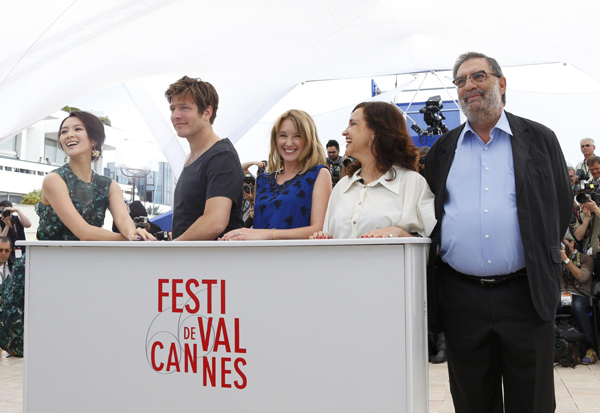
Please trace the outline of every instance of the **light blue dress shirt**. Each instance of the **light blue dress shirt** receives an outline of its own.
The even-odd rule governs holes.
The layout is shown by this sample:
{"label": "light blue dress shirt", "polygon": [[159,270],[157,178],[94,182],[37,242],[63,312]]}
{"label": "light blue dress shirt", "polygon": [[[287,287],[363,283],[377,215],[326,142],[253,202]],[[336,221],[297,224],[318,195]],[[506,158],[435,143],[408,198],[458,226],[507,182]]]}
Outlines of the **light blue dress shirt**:
{"label": "light blue dress shirt", "polygon": [[441,233],[441,259],[461,273],[477,276],[489,276],[509,274],[525,267],[525,259],[517,213],[514,167],[511,141],[512,133],[504,110],[499,120],[490,133],[491,139],[486,145],[467,122],[458,140],[454,158],[447,179],[447,189]]}

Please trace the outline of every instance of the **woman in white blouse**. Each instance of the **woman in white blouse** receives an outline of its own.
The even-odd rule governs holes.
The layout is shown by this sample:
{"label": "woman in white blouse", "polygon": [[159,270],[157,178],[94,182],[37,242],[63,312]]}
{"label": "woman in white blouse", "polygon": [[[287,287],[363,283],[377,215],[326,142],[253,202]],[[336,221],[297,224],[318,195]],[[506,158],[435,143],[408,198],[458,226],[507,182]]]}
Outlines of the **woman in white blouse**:
{"label": "woman in white blouse", "polygon": [[434,196],[423,177],[415,171],[417,152],[408,133],[404,117],[394,105],[382,102],[363,102],[356,106],[351,115],[348,126],[343,134],[346,138],[346,155],[358,160],[348,168],[348,175],[338,182],[330,197],[322,232],[315,232],[311,238],[317,239],[334,238],[364,238],[429,236],[436,223],[434,208]]}

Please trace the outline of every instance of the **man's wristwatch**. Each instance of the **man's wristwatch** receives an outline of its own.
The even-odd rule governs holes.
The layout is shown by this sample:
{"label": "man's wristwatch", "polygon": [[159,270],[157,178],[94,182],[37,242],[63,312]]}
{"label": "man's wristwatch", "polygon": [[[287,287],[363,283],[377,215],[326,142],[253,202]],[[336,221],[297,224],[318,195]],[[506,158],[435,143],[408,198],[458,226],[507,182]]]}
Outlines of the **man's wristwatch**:
{"label": "man's wristwatch", "polygon": [[563,262],[564,265],[567,265],[572,261],[568,258],[564,261]]}

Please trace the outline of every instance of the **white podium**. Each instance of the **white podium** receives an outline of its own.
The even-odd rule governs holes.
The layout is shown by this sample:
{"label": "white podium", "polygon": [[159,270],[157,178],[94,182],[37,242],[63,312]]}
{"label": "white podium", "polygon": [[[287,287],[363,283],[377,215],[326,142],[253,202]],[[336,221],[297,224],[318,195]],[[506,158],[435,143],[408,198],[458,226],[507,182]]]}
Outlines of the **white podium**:
{"label": "white podium", "polygon": [[24,412],[192,412],[379,412],[428,412],[428,396],[425,269],[429,239],[314,240],[259,242],[27,242],[25,319]]}

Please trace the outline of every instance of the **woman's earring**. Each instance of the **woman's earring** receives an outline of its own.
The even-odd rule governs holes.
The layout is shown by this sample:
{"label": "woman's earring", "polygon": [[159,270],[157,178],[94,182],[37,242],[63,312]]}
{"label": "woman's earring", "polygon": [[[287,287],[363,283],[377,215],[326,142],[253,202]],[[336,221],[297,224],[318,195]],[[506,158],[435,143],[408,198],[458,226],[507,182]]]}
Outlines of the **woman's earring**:
{"label": "woman's earring", "polygon": [[92,153],[92,160],[94,160],[94,161],[98,159],[99,159],[100,155],[100,153],[97,149],[93,149],[91,155]]}

